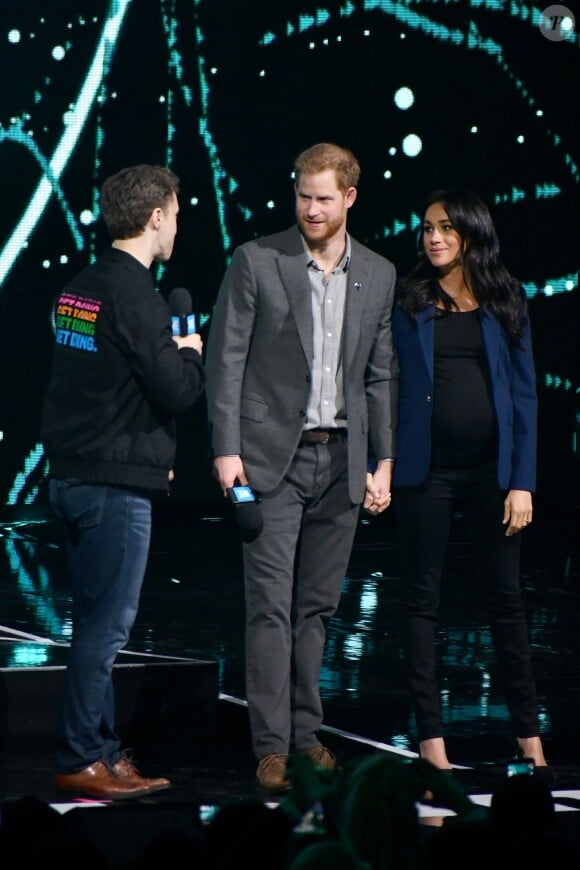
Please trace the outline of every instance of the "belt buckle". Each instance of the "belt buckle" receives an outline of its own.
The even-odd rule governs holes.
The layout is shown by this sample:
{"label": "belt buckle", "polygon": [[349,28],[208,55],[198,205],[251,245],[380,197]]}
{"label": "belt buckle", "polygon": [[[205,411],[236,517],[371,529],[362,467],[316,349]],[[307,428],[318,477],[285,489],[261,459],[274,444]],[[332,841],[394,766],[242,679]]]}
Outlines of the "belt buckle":
{"label": "belt buckle", "polygon": [[330,441],[331,440],[331,436],[330,432],[327,431],[320,434],[324,435],[323,436],[319,443],[323,445],[327,445]]}

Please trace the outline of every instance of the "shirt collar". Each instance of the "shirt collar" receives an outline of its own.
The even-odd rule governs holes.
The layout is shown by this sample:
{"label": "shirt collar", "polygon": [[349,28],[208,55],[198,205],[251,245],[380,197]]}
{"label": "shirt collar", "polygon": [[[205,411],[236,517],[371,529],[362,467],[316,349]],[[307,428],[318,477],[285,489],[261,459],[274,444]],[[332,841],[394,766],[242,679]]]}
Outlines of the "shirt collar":
{"label": "shirt collar", "polygon": [[[339,262],[332,271],[342,270],[345,274],[348,270],[351,256],[351,240],[349,234],[346,232],[346,242],[344,254]],[[318,271],[323,271],[318,265],[315,260],[311,255],[307,248],[304,238],[301,235],[301,239],[307,258],[307,267],[311,267]]]}

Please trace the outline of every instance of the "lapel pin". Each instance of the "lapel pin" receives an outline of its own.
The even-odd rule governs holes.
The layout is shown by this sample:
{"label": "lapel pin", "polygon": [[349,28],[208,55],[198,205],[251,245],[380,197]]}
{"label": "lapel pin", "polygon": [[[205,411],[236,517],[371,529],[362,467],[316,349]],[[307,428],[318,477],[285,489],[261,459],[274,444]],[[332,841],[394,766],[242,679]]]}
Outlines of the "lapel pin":
{"label": "lapel pin", "polygon": [[354,282],[354,288],[358,291],[360,291],[362,288],[362,284],[359,282]]}

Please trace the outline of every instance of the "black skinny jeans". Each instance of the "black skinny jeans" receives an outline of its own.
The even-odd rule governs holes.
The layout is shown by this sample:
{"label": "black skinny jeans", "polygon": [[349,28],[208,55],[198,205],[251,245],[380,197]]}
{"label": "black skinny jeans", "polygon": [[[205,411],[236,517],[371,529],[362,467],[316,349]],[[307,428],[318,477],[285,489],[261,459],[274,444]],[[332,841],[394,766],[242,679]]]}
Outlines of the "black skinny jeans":
{"label": "black skinny jeans", "polygon": [[441,580],[455,499],[461,498],[484,581],[494,646],[516,737],[529,737],[539,735],[537,699],[532,667],[526,619],[520,585],[520,533],[507,537],[502,523],[504,495],[497,486],[495,461],[472,468],[433,468],[425,482],[417,487],[397,487],[394,492],[394,503],[399,521],[404,570],[402,601],[403,619],[403,647],[407,677],[416,718],[419,741],[443,736],[436,668],[435,637]]}

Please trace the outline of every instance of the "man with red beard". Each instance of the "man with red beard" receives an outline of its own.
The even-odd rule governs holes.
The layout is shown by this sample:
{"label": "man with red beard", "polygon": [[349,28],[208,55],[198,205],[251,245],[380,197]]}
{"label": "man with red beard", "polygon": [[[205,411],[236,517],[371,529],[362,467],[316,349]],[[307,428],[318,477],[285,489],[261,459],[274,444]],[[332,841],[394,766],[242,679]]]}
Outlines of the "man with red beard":
{"label": "man with red beard", "polygon": [[[395,282],[394,265],[348,236],[346,215],[356,199],[360,167],[351,151],[330,143],[318,143],[300,154],[294,163],[297,225],[284,232],[252,241],[237,247],[221,285],[209,334],[206,364],[208,403],[215,474],[224,495],[237,484],[249,485],[258,497],[262,519],[243,542],[246,612],[246,687],[258,783],[272,792],[288,789],[287,762],[290,753],[307,754],[318,768],[334,768],[334,756],[319,740],[322,715],[319,682],[327,625],[338,605],[362,502],[374,514],[389,506],[394,443],[397,371],[391,336],[391,312]],[[367,475],[368,444],[377,463],[375,475]]]}

